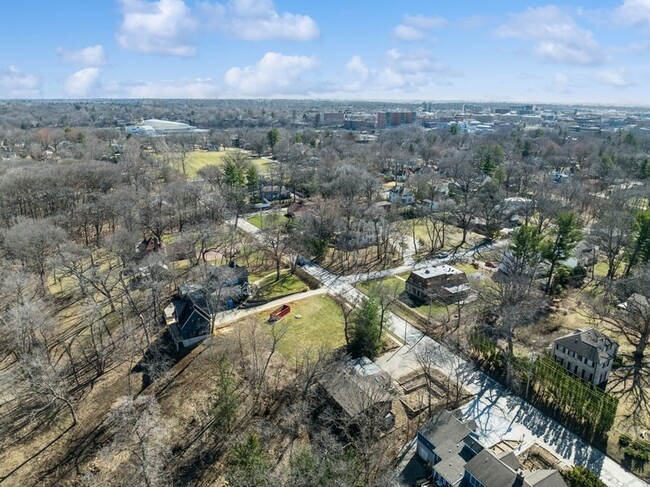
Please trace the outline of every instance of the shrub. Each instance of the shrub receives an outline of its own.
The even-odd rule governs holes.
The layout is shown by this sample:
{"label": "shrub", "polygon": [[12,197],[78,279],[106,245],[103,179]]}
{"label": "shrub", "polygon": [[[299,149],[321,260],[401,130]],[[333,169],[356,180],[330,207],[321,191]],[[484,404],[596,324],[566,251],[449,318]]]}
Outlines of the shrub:
{"label": "shrub", "polygon": [[628,458],[637,460],[646,461],[650,458],[650,453],[646,451],[636,449],[634,445],[624,448],[624,456],[628,457]]}
{"label": "shrub", "polygon": [[632,437],[626,434],[622,434],[619,438],[618,442],[619,446],[625,447],[629,446],[632,442]]}
{"label": "shrub", "polygon": [[607,487],[605,483],[601,481],[597,474],[584,466],[574,466],[563,474],[566,481],[569,487]]}

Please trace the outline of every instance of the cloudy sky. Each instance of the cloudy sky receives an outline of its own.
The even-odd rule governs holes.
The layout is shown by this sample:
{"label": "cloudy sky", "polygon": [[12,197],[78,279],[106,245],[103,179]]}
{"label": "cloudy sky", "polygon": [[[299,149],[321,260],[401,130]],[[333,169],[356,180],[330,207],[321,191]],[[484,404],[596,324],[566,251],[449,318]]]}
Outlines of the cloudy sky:
{"label": "cloudy sky", "polygon": [[450,2],[439,0],[67,0],[63,1],[25,0],[2,2],[3,26],[0,32],[0,98],[302,98],[448,100],[617,103],[650,105],[650,0],[588,0],[554,3],[520,0]]}

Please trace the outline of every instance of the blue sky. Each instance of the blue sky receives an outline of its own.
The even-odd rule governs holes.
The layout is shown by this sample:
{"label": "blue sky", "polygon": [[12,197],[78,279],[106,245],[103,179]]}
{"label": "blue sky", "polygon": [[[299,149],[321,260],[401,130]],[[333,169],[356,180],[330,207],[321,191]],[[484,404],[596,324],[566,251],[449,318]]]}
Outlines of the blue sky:
{"label": "blue sky", "polygon": [[609,103],[650,105],[650,92],[647,88],[650,71],[650,0],[568,1],[557,3],[530,1],[476,1],[310,0],[67,0],[63,1],[25,0],[3,2],[0,61],[0,98],[257,98],[261,97],[414,100],[452,100]]}

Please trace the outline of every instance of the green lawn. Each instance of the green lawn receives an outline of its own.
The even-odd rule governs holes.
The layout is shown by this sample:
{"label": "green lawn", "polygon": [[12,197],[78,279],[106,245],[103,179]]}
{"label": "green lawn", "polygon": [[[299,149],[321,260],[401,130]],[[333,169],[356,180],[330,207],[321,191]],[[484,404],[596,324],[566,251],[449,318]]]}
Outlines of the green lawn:
{"label": "green lawn", "polygon": [[[215,164],[221,164],[224,158],[228,152],[239,149],[230,149],[223,151],[195,151],[187,154],[185,164],[187,176],[189,178],[196,178],[199,170],[206,165]],[[270,169],[270,162],[264,159],[252,157],[250,153],[246,152],[250,155],[250,161],[258,167],[259,172],[264,173],[268,173]]]}
{"label": "green lawn", "polygon": [[[395,276],[391,276],[377,281],[368,281],[359,283],[355,286],[363,293],[368,295],[374,283],[380,282],[387,285],[390,289],[394,291],[396,296],[399,296],[405,289],[405,282]],[[427,304],[411,308],[413,311],[417,312],[425,317],[441,317],[447,315],[447,310],[444,304],[433,302],[431,305]],[[397,311],[399,315],[399,309],[392,311]]]}
{"label": "green lawn", "polygon": [[[280,353],[287,358],[294,358],[299,357],[306,352],[315,353],[319,348],[335,349],[345,345],[344,324],[342,313],[337,304],[327,296],[314,296],[314,297],[290,303],[291,312],[274,326],[285,327],[287,332],[278,345]],[[271,325],[267,324],[269,313],[258,314],[258,319],[270,329]],[[295,318],[298,314],[301,318]]]}
{"label": "green lawn", "polygon": [[454,263],[453,266],[454,267],[462,271],[467,275],[469,275],[481,272],[482,272],[479,267],[479,269],[474,268],[471,264],[461,263]]}
{"label": "green lawn", "polygon": [[[602,260],[597,262],[594,269],[594,273],[596,277],[605,278],[607,274],[608,269],[608,265],[606,261]],[[614,277],[618,277],[622,276],[625,269],[625,262],[618,267]],[[591,270],[589,268],[588,272],[589,276],[591,274]]]}
{"label": "green lawn", "polygon": [[275,282],[275,273],[267,276],[259,282],[260,291],[259,298],[262,299],[267,299],[287,294],[304,290],[309,287],[297,277],[287,271],[282,271],[280,280]]}
{"label": "green lawn", "polygon": [[361,292],[367,295],[369,294],[374,284],[378,284],[380,282],[385,285],[393,292],[397,295],[401,294],[405,289],[405,282],[398,278],[393,276],[391,276],[380,280],[376,280],[363,282],[358,283],[356,286]]}
{"label": "green lawn", "polygon": [[412,309],[425,317],[442,317],[446,316],[448,312],[447,308],[444,304],[437,302],[433,302],[430,304],[424,304],[420,306],[413,308]]}
{"label": "green lawn", "polygon": [[253,216],[246,220],[248,222],[260,229],[263,230],[278,221],[282,221],[282,219],[286,219],[283,214],[273,213],[265,214],[261,213]]}

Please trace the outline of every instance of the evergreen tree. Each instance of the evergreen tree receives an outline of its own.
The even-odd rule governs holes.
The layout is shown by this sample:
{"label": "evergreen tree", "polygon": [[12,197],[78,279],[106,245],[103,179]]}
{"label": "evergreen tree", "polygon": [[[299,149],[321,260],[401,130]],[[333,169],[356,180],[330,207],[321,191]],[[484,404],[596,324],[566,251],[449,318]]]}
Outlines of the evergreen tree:
{"label": "evergreen tree", "polygon": [[226,161],[224,167],[224,184],[229,187],[242,187],[246,184],[246,179],[244,169],[232,161]]}
{"label": "evergreen tree", "polygon": [[382,342],[381,332],[383,328],[381,308],[379,301],[375,296],[372,295],[365,299],[355,312],[352,321],[352,336],[350,341],[349,350],[352,356],[357,357],[366,356],[372,359],[377,355],[381,348]]}
{"label": "evergreen tree", "polygon": [[246,173],[246,185],[250,193],[254,193],[257,189],[260,183],[260,179],[259,172],[257,168],[254,164],[251,164]]}
{"label": "evergreen tree", "polygon": [[251,434],[242,442],[234,446],[231,452],[231,457],[227,474],[228,484],[231,486],[263,486],[272,485],[269,475],[272,467],[271,463],[258,438],[255,434]]}
{"label": "evergreen tree", "polygon": [[225,357],[221,357],[218,362],[218,371],[217,375],[212,408],[212,413],[214,421],[214,428],[220,432],[230,433],[234,422],[236,418],[239,405],[239,399],[236,393],[236,385],[229,361]]}
{"label": "evergreen tree", "polygon": [[636,214],[633,225],[633,238],[628,253],[628,263],[625,272],[625,276],[629,276],[632,269],[639,263],[647,263],[650,259],[650,211],[640,211]]}
{"label": "evergreen tree", "polygon": [[564,474],[564,478],[570,487],[606,487],[605,483],[601,481],[597,474],[583,466],[575,465]]}
{"label": "evergreen tree", "polygon": [[267,138],[269,146],[271,147],[272,152],[274,148],[281,138],[279,130],[276,128],[272,128],[267,134]]}
{"label": "evergreen tree", "polygon": [[543,243],[542,248],[542,255],[550,264],[549,274],[546,285],[546,294],[550,293],[552,280],[558,263],[568,258],[571,252],[579,242],[582,237],[581,224],[579,220],[575,214],[568,212],[558,213],[556,220],[556,225],[552,237]]}
{"label": "evergreen tree", "polygon": [[533,275],[539,264],[541,259],[541,246],[543,238],[536,227],[524,225],[519,227],[513,232],[510,245],[511,257],[510,261],[508,262],[509,266],[508,273],[519,276],[526,275]]}

